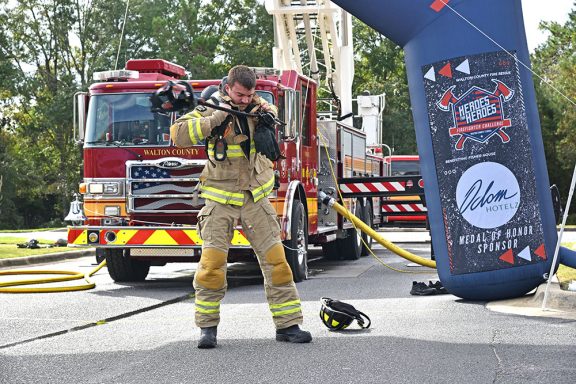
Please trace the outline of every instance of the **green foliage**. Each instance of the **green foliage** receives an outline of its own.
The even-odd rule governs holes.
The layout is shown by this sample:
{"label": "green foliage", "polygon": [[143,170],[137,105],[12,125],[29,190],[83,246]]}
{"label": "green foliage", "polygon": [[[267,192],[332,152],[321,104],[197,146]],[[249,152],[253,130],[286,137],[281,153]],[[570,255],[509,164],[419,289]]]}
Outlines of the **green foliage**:
{"label": "green foliage", "polygon": [[[190,78],[221,78],[232,65],[242,63],[258,66],[271,66],[272,20],[258,0],[227,1],[179,0],[133,0],[129,3],[106,0],[83,1],[79,0],[32,0],[22,1],[0,0],[0,83],[0,175],[3,184],[0,193],[0,228],[38,227],[48,224],[58,224],[67,212],[69,201],[81,178],[81,152],[72,140],[72,100],[75,92],[87,89],[94,71],[122,68],[128,59],[162,58],[180,64],[188,70]],[[269,33],[261,33],[262,28]]]}
{"label": "green foliage", "polygon": [[541,23],[541,28],[550,32],[550,38],[538,48],[532,56],[533,69],[540,77],[534,77],[535,86],[549,175],[551,184],[557,184],[563,197],[567,196],[573,170],[576,162],[576,56],[576,7],[570,14],[567,22],[563,25],[556,23]]}
{"label": "green foliage", "polygon": [[395,154],[417,154],[414,126],[411,112],[403,50],[391,41],[358,20],[354,19],[355,70],[355,76],[353,86],[353,94],[357,95],[366,90],[373,95],[386,93],[386,105],[383,115],[383,142],[393,148]]}
{"label": "green foliage", "polygon": [[[182,65],[193,79],[221,78],[232,65],[272,66],[273,20],[266,12],[261,0],[131,0],[126,14],[127,1],[97,0],[30,0],[24,1],[0,0],[0,135],[0,228],[37,227],[57,223],[67,213],[69,201],[81,178],[81,152],[72,140],[72,98],[75,92],[88,89],[93,72],[122,67],[128,59],[162,58]],[[549,23],[542,26],[551,32],[550,39],[532,55],[533,68],[560,91],[562,95],[539,79],[534,79],[551,182],[558,184],[563,196],[567,195],[572,169],[576,161],[576,79],[576,17],[573,10],[566,25]],[[355,71],[353,95],[368,90],[372,95],[386,93],[386,106],[383,117],[383,142],[394,148],[396,154],[411,154],[417,151],[402,49],[357,20],[354,21]]]}

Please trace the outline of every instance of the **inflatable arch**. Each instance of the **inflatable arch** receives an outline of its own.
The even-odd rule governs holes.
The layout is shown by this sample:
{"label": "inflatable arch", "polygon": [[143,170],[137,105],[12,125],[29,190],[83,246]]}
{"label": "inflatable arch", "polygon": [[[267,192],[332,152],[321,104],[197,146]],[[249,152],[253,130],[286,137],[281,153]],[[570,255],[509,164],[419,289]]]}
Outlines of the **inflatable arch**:
{"label": "inflatable arch", "polygon": [[[446,288],[456,296],[473,300],[491,300],[518,297],[532,290],[545,281],[551,266],[557,240],[554,214],[532,78],[520,0],[389,0],[379,1],[333,0],[339,6],[404,48],[421,170],[426,185],[425,192],[439,277]],[[560,262],[576,267],[576,257],[573,251],[561,247]]]}

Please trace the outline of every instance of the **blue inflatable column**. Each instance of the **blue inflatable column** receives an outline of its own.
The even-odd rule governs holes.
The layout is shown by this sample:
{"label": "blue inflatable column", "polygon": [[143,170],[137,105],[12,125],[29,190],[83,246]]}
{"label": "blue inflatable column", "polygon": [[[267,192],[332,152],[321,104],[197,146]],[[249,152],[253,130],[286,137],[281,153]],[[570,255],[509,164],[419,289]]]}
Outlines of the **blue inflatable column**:
{"label": "blue inflatable column", "polygon": [[477,300],[504,299],[523,295],[542,283],[550,267],[557,237],[545,159],[531,73],[527,68],[529,60],[520,0],[393,0],[379,1],[335,0],[334,2],[404,48],[415,127],[439,277],[450,292],[463,298]]}

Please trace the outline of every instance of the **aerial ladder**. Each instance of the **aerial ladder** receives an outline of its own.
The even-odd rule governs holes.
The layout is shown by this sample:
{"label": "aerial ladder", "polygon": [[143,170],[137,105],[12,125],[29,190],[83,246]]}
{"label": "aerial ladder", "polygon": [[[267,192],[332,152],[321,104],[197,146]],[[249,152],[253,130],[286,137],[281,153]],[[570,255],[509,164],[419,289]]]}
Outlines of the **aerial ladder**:
{"label": "aerial ladder", "polygon": [[[348,125],[352,126],[352,83],[354,76],[352,25],[351,15],[328,0],[266,0],[265,5],[267,10],[274,18],[274,26],[275,46],[273,50],[273,67],[283,70],[295,70],[312,78],[318,82],[321,96],[330,96],[334,102],[326,108],[339,120]],[[319,112],[321,115],[327,105],[319,105]]]}

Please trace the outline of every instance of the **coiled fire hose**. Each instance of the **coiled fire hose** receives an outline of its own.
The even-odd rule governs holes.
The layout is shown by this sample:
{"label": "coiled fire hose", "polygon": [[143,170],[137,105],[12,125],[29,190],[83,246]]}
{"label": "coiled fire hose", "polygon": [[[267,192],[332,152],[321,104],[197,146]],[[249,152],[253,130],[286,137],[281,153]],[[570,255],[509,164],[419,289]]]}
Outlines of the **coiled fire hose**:
{"label": "coiled fire hose", "polygon": [[362,221],[350,212],[343,206],[335,201],[336,200],[320,190],[319,195],[319,200],[324,204],[336,210],[340,214],[346,218],[354,224],[356,228],[362,231],[386,248],[398,255],[408,260],[423,266],[431,268],[436,268],[436,262],[432,260],[426,259],[416,255],[401,248],[381,236],[369,226]]}
{"label": "coiled fire hose", "polygon": [[[15,275],[63,275],[65,276],[33,279],[9,281],[0,283],[0,293],[36,293],[59,292],[66,292],[92,289],[96,285],[89,278],[106,265],[105,259],[95,268],[91,271],[87,273],[69,271],[53,270],[22,270],[0,271],[0,276]],[[86,283],[84,284],[69,286],[43,287],[19,287],[17,286],[43,284],[67,281],[79,280],[84,279]]]}

